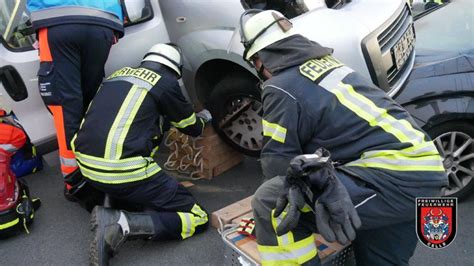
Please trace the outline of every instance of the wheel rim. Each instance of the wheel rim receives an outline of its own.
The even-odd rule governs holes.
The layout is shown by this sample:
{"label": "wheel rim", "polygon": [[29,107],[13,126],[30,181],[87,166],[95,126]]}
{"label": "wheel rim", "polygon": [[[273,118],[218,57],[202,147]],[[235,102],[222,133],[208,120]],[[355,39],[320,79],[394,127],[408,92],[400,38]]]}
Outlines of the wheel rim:
{"label": "wheel rim", "polygon": [[447,196],[452,195],[460,191],[470,183],[474,177],[474,141],[472,137],[462,132],[453,131],[445,133],[437,137],[434,141],[437,148],[443,158],[443,165],[447,172],[449,179],[449,185],[443,189],[443,194]]}
{"label": "wheel rim", "polygon": [[262,108],[262,104],[254,97],[246,95],[247,96],[235,96],[226,102],[226,114],[219,122],[219,127],[226,137],[234,143],[244,149],[256,152],[262,150],[262,139],[263,141],[261,120]]}

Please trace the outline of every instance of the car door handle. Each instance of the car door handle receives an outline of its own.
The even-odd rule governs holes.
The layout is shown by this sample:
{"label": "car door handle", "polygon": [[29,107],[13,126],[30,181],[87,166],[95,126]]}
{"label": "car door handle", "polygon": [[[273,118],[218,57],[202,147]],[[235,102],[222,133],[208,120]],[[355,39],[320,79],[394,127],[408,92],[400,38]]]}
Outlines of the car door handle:
{"label": "car door handle", "polygon": [[28,93],[25,85],[20,75],[16,69],[12,66],[8,66],[0,67],[0,79],[6,91],[13,100],[18,102],[23,100],[28,97]]}

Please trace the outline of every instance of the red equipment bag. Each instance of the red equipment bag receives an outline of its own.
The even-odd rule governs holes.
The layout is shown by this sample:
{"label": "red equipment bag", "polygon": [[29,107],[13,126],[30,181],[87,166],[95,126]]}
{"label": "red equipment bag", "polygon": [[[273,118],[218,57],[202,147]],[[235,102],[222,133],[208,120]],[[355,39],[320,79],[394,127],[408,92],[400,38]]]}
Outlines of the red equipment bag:
{"label": "red equipment bag", "polygon": [[0,122],[0,149],[2,149],[10,155],[10,156],[23,147],[27,141],[27,137],[25,133],[22,129],[10,124]]}
{"label": "red equipment bag", "polygon": [[34,218],[35,212],[42,205],[38,198],[31,199],[29,195],[29,190],[27,184],[22,180],[17,180],[10,167],[10,154],[1,149],[0,150],[0,238],[5,238],[13,235],[20,231],[19,229],[24,229],[26,233],[29,233],[28,227],[32,222]]}
{"label": "red equipment bag", "polygon": [[[34,220],[34,212],[39,208],[41,203],[39,199],[30,199],[28,186],[24,180],[17,180],[15,175],[12,171],[10,161],[13,154],[25,145],[27,138],[25,133],[22,129],[8,123],[3,123],[0,120],[0,238],[10,236],[19,231],[23,227],[28,234],[28,225]],[[0,108],[0,115],[2,110]],[[4,118],[2,115],[0,118]]]}

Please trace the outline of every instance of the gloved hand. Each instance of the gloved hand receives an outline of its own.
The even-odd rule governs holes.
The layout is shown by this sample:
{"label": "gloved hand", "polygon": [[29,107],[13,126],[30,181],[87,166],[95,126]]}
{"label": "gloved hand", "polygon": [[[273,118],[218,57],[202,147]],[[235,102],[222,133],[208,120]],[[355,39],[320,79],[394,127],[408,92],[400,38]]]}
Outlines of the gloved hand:
{"label": "gloved hand", "polygon": [[319,233],[329,242],[333,242],[337,240],[340,244],[345,244],[349,241],[353,241],[356,236],[355,230],[361,226],[361,222],[348,193],[346,189],[334,175],[329,180],[328,184],[322,195],[317,200],[314,207],[316,218],[316,222]]}
{"label": "gloved hand", "polygon": [[212,121],[212,116],[211,114],[207,109],[203,109],[203,110],[197,113],[196,116],[204,120],[205,123],[207,123],[211,121]]}
{"label": "gloved hand", "polygon": [[[344,244],[355,239],[356,235],[355,230],[361,226],[361,222],[350,197],[346,189],[338,179],[331,161],[329,152],[326,150],[318,151],[316,152],[322,155],[326,162],[319,165],[320,169],[311,173],[309,177],[311,184],[315,185],[322,193],[316,201],[314,207],[316,218],[316,224],[319,232],[327,241],[332,242],[337,241],[342,244]],[[319,164],[305,161],[301,171],[306,172],[306,165],[311,166]]]}
{"label": "gloved hand", "polygon": [[280,236],[285,234],[294,229],[298,224],[301,212],[307,205],[305,197],[305,191],[310,191],[308,185],[301,180],[293,180],[287,176],[285,179],[285,184],[278,199],[277,200],[275,209],[272,217],[279,217],[285,209],[288,204],[289,206],[288,211],[279,224],[276,229],[277,235]]}
{"label": "gloved hand", "polygon": [[[309,211],[311,210],[307,203],[311,203],[313,200],[313,194],[310,188],[311,185],[309,181],[308,174],[312,171],[319,169],[321,164],[327,160],[326,158],[322,159],[320,154],[306,154],[297,156],[290,161],[290,165],[287,171],[287,175],[285,178],[285,184],[277,201],[275,210],[273,216],[276,217],[280,216],[283,211],[289,203],[288,211],[286,215],[281,221],[276,230],[278,236],[285,234],[294,229],[298,224],[301,212],[304,211]],[[321,162],[317,161],[321,158]],[[308,208],[307,210],[303,209]]]}

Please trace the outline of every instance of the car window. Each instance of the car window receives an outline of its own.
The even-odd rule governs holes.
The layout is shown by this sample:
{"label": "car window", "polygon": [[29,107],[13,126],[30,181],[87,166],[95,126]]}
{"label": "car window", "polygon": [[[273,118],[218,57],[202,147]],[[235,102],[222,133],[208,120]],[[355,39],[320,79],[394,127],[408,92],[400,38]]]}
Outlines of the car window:
{"label": "car window", "polygon": [[26,11],[24,0],[0,0],[0,33],[3,41],[9,49],[32,49],[32,46],[35,41],[34,32],[31,27],[28,13]]}
{"label": "car window", "polygon": [[151,5],[150,0],[124,0],[125,10],[124,25],[125,27],[133,25],[144,22],[149,20],[153,17],[153,13]]}

